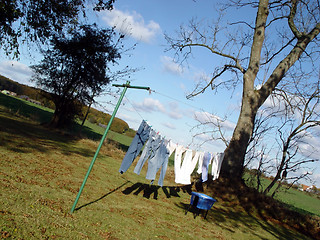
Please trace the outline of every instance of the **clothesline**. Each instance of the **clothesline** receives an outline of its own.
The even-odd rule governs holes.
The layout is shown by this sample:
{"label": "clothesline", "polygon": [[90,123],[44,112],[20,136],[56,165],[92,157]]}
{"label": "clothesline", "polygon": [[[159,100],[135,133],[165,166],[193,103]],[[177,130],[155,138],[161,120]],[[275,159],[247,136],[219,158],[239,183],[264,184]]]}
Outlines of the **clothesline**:
{"label": "clothesline", "polygon": [[[133,105],[130,100],[128,99],[130,98],[125,97],[128,102],[132,107],[136,113],[140,116],[141,120],[145,120],[146,118],[142,116],[138,110],[134,107],[134,103]],[[191,143],[186,147],[188,147],[193,143]],[[150,90],[152,91],[156,93],[154,90]],[[171,98],[168,96],[167,96],[167,97]],[[173,99],[172,97],[171,99]],[[177,99],[176,101],[178,101]]]}
{"label": "clothesline", "polygon": [[[183,104],[192,108],[200,111],[206,116],[207,116],[208,121],[210,121],[212,120],[212,116],[207,112],[200,108],[193,105],[180,100],[173,97],[157,91],[155,90],[150,89],[149,92],[150,94],[153,93],[160,95],[164,97],[172,100],[179,103]],[[135,107],[134,105],[126,95],[125,98],[129,104],[130,104],[133,109],[139,116],[141,120],[146,119]],[[189,148],[193,143],[193,141],[189,143]],[[115,97],[115,95],[112,96]]]}
{"label": "clothesline", "polygon": [[218,178],[223,158],[223,153],[214,154],[207,152],[196,152],[193,157],[193,150],[186,148],[182,145],[176,144],[171,141],[166,139],[154,131],[147,122],[143,120],[140,125],[138,130],[121,164],[119,171],[122,174],[128,170],[139,154],[144,145],[146,146],[143,150],[134,170],[135,173],[139,175],[144,164],[148,161],[148,169],[145,177],[153,182],[156,178],[156,174],[161,168],[158,185],[162,186],[168,164],[168,160],[172,153],[175,152],[174,159],[175,182],[186,185],[191,184],[190,177],[196,166],[198,163],[198,168],[197,172],[202,175],[202,180],[203,182],[207,181],[209,164],[212,164],[212,170],[213,180]]}

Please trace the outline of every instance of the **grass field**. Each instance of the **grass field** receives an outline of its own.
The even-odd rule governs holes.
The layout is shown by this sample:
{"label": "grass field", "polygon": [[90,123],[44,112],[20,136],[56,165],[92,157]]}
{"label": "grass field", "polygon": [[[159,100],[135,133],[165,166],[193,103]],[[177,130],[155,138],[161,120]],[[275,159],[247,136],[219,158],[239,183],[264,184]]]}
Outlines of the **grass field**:
{"label": "grass field", "polygon": [[195,217],[193,210],[185,216],[185,212],[190,200],[190,191],[194,189],[189,186],[177,186],[173,180],[173,169],[169,168],[167,172],[163,187],[152,185],[145,179],[146,167],[139,176],[134,174],[131,167],[124,175],[117,173],[125,153],[115,140],[120,140],[120,146],[127,146],[127,139],[116,134],[111,136],[114,140],[104,144],[91,173],[74,213],[70,214],[71,207],[96,149],[99,143],[95,140],[74,138],[68,134],[49,130],[40,125],[37,119],[24,118],[15,111],[10,111],[0,103],[0,231],[1,239],[184,239],[311,239],[292,229],[286,227],[278,222],[261,218],[253,214],[248,213],[240,206],[234,206],[221,200],[218,196],[212,196],[219,200],[209,212],[206,220],[201,216]]}

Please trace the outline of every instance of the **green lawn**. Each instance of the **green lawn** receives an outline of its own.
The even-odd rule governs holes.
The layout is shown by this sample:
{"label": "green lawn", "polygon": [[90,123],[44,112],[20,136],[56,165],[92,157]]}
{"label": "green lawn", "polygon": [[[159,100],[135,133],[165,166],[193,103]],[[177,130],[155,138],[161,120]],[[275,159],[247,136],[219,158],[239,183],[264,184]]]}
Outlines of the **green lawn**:
{"label": "green lawn", "polygon": [[[185,211],[189,203],[191,189],[185,186],[179,186],[174,183],[174,175],[172,166],[168,169],[163,187],[152,185],[145,178],[146,168],[144,167],[140,176],[133,173],[132,167],[122,176],[118,171],[122,159],[125,153],[114,140],[104,144],[86,184],[74,213],[70,214],[71,207],[99,142],[87,139],[74,138],[68,134],[46,129],[33,119],[24,118],[0,104],[0,233],[1,239],[184,239],[311,239],[291,229],[287,228],[276,222],[247,213],[241,206],[233,206],[219,199],[219,196],[212,196],[219,200],[209,212],[206,220],[202,215],[195,218],[193,210],[185,216]],[[122,139],[121,145],[126,145],[125,138],[116,134],[112,137]]]}

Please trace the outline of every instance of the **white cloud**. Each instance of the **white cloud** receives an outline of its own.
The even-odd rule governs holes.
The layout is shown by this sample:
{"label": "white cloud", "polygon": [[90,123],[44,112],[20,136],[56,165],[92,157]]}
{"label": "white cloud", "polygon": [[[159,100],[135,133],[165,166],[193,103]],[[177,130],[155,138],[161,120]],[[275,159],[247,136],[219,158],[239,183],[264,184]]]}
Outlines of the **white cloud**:
{"label": "white cloud", "polygon": [[134,107],[138,110],[145,112],[151,113],[152,112],[159,111],[165,113],[166,111],[164,105],[158,100],[151,98],[145,98],[142,103],[133,103]]}
{"label": "white cloud", "polygon": [[201,133],[197,135],[196,134],[195,138],[203,142],[209,141],[212,140],[212,137],[204,133]]}
{"label": "white cloud", "polygon": [[0,74],[6,77],[23,84],[31,85],[30,81],[29,81],[32,75],[32,70],[26,65],[22,63],[15,61],[12,60],[8,61],[4,61],[0,63]]}
{"label": "white cloud", "polygon": [[120,112],[117,117],[124,120],[125,121],[136,122],[137,120],[137,118],[132,116],[132,115],[125,114]]}
{"label": "white cloud", "polygon": [[171,129],[176,129],[176,127],[172,124],[168,122],[164,123],[163,122],[163,126],[164,126]]}
{"label": "white cloud", "polygon": [[155,112],[161,112],[166,115],[175,120],[180,119],[184,117],[184,115],[179,107],[178,103],[174,102],[170,102],[170,103],[165,105],[160,102],[159,100],[151,98],[145,98],[142,102],[138,103],[136,102],[132,103],[135,110],[138,111],[150,113]]}
{"label": "white cloud", "polygon": [[161,56],[161,63],[162,61],[164,71],[175,74],[176,75],[181,75],[183,73],[183,69],[181,65],[175,62],[174,62],[173,58],[166,56]]}
{"label": "white cloud", "polygon": [[119,31],[127,35],[131,36],[135,39],[146,43],[150,43],[155,37],[157,33],[161,32],[160,25],[152,20],[147,23],[146,24],[143,18],[140,14],[134,11],[132,13],[119,11],[121,10],[115,9],[111,11],[104,11],[102,17],[102,18],[109,26],[114,27]]}
{"label": "white cloud", "polygon": [[210,123],[214,126],[216,126],[219,124],[223,129],[232,131],[235,128],[236,124],[227,120],[224,120],[217,116],[209,113],[207,112],[196,112],[198,111],[194,112],[194,118],[201,123],[206,124]]}
{"label": "white cloud", "polygon": [[314,159],[319,159],[319,157],[320,151],[319,153],[320,145],[320,139],[317,137],[316,137],[310,133],[305,133],[303,137],[299,143],[300,152],[303,156],[308,157],[310,157]]}
{"label": "white cloud", "polygon": [[[193,78],[196,83],[198,83],[203,82],[207,84],[208,83],[211,81],[211,77],[206,73],[203,71],[198,71],[194,73]],[[218,80],[215,80],[215,84],[216,83],[220,80],[216,79]]]}
{"label": "white cloud", "polygon": [[170,117],[174,119],[181,119],[183,116],[182,112],[180,111],[178,103],[174,102],[170,102],[172,103],[169,103],[169,109],[170,109],[168,113],[169,117]]}

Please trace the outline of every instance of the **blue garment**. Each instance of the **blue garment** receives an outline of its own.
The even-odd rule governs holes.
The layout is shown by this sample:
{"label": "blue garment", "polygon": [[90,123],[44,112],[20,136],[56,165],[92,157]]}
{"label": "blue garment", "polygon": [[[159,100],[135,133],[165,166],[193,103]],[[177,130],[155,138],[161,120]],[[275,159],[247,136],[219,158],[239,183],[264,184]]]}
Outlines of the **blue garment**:
{"label": "blue garment", "polygon": [[163,139],[160,143],[158,148],[155,152],[154,156],[149,158],[148,164],[148,168],[146,176],[146,179],[153,180],[154,180],[159,169],[161,168],[160,177],[159,175],[158,185],[162,186],[168,164],[168,160],[170,152],[169,148],[167,147],[168,143],[167,140]]}
{"label": "blue garment", "polygon": [[151,132],[149,136],[149,140],[148,140],[139,160],[134,170],[135,173],[139,175],[143,166],[148,159],[149,157],[153,157],[155,154],[155,152],[159,147],[161,140],[161,138],[159,134],[158,136],[154,130],[151,130]]}
{"label": "blue garment", "polygon": [[133,139],[131,144],[124,158],[120,167],[119,171],[121,174],[127,171],[136,157],[137,157],[141,150],[143,146],[149,137],[150,131],[151,131],[151,127],[143,120],[139,127],[138,131]]}
{"label": "blue garment", "polygon": [[208,180],[208,169],[210,161],[212,157],[211,153],[207,152],[204,155],[203,159],[202,172],[202,182],[204,182]]}

